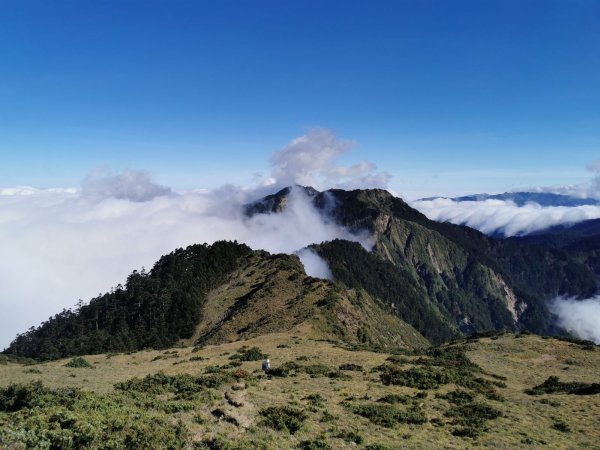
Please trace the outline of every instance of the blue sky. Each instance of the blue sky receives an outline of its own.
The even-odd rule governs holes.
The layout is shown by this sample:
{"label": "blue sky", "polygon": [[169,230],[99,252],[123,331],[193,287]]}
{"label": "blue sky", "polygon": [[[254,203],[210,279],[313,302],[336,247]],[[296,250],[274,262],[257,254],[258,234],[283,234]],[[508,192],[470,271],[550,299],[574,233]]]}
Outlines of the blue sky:
{"label": "blue sky", "polygon": [[214,187],[226,182],[249,183],[255,172],[269,173],[268,156],[313,126],[332,128],[340,138],[356,141],[355,149],[345,157],[348,165],[366,158],[394,176],[389,186],[408,196],[502,191],[522,186],[579,183],[590,177],[585,164],[600,158],[600,2],[584,0],[544,1],[278,1],[93,1],[7,0],[0,2],[0,186],[29,185],[38,187],[75,186],[95,167],[107,166],[117,171],[127,168],[148,170],[160,182],[176,188]]}

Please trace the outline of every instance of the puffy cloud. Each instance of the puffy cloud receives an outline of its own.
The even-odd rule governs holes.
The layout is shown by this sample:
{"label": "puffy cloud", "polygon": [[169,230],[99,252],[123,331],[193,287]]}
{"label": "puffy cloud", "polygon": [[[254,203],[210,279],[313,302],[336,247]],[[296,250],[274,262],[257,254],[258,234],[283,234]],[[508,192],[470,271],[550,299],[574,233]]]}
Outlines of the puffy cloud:
{"label": "puffy cloud", "polygon": [[333,276],[327,262],[315,252],[307,247],[297,252],[297,254],[303,264],[306,274],[313,277],[332,280]]}
{"label": "puffy cloud", "polygon": [[438,198],[433,200],[415,201],[410,204],[432,220],[466,225],[488,234],[500,233],[506,236],[524,235],[556,225],[565,224],[563,225],[573,224],[584,220],[600,218],[600,206],[588,205],[573,207],[560,206],[556,207],[543,207],[535,203],[529,203],[519,207],[512,201],[493,200],[460,202],[443,198]]}
{"label": "puffy cloud", "polygon": [[532,188],[533,191],[540,192],[547,192],[568,195],[577,198],[588,198],[600,200],[600,160],[590,161],[586,167],[588,171],[593,173],[592,179],[587,182],[579,184],[559,186],[539,187]]}
{"label": "puffy cloud", "polygon": [[578,300],[566,298],[558,298],[553,301],[550,306],[552,312],[558,316],[558,325],[581,339],[591,340],[597,344],[600,344],[600,295],[592,298],[584,300]]}
{"label": "puffy cloud", "polygon": [[126,170],[119,174],[114,174],[107,169],[102,168],[95,170],[89,174],[83,182],[82,189],[83,195],[98,198],[104,198],[113,197],[119,199],[125,199],[137,202],[144,202],[160,196],[171,195],[172,192],[170,188],[155,183],[147,172],[142,171]]}
{"label": "puffy cloud", "polygon": [[295,184],[313,187],[317,189],[324,189],[333,187],[350,188],[386,187],[391,177],[387,172],[376,172],[377,167],[372,163],[365,160],[351,166],[338,165],[337,160],[351,149],[353,142],[337,139],[333,132],[327,129],[312,129],[304,135],[293,140],[286,146],[273,154],[271,158],[272,169],[271,182],[279,187]]}

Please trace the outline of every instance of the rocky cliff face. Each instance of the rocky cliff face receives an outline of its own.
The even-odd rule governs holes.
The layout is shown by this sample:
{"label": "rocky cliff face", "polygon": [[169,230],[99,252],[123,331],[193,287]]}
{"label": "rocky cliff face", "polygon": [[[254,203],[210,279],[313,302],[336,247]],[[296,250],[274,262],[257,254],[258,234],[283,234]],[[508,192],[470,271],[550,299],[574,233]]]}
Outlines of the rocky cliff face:
{"label": "rocky cliff face", "polygon": [[[317,193],[311,188],[305,188],[314,205],[321,210],[326,219],[334,221],[353,232],[368,232],[372,234],[374,245],[372,252],[409,276],[404,282],[411,283],[421,291],[422,300],[465,333],[491,329],[511,329],[526,328],[536,332],[547,332],[551,330],[551,316],[545,305],[546,300],[557,295],[586,295],[595,290],[594,275],[591,270],[563,253],[491,238],[469,228],[431,221],[401,200],[380,189],[346,191],[335,189]],[[287,188],[272,196],[281,209],[285,207],[284,198],[290,193]],[[253,213],[259,212],[255,207]]]}

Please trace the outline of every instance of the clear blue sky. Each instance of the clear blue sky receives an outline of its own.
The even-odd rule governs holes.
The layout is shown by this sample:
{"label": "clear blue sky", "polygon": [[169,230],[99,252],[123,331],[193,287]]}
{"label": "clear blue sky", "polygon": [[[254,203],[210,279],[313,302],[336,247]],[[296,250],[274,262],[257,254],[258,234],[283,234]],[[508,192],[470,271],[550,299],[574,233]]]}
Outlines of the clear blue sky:
{"label": "clear blue sky", "polygon": [[495,191],[518,186],[580,182],[586,179],[585,164],[600,157],[600,0],[411,1],[335,1],[253,0],[177,1],[5,0],[0,3],[0,185],[75,186],[93,167],[147,169],[161,182],[177,188],[208,187],[227,182],[245,183],[255,171],[268,171],[268,155],[311,126],[327,127],[358,144],[347,161],[369,159],[395,176],[391,186],[401,191],[433,193]]}

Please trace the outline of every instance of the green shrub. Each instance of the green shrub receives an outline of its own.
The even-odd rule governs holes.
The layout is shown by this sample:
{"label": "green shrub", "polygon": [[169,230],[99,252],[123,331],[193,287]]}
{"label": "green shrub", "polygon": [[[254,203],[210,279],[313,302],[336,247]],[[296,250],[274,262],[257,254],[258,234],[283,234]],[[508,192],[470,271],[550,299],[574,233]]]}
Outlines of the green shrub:
{"label": "green shrub", "polygon": [[311,406],[317,407],[321,407],[325,405],[325,400],[320,394],[316,393],[307,396],[302,399],[308,401]]}
{"label": "green shrub", "polygon": [[400,423],[417,424],[422,424],[427,421],[426,417],[420,409],[412,409],[405,411],[391,405],[370,404],[368,405],[361,405],[352,407],[352,411],[356,414],[368,419],[373,423],[382,426],[390,428]]}
{"label": "green shrub", "polygon": [[85,358],[81,357],[74,357],[66,364],[65,365],[66,367],[75,368],[94,368],[92,364],[88,362]]}
{"label": "green shrub", "polygon": [[342,439],[348,442],[352,442],[358,445],[362,444],[364,442],[364,438],[359,434],[353,431],[342,431],[338,433],[335,437]]}
{"label": "green shrub", "polygon": [[445,399],[450,403],[459,405],[462,404],[471,403],[475,400],[473,394],[463,390],[459,390],[455,391],[451,391],[444,395],[436,395],[437,398],[441,398]]}
{"label": "green shrub", "polygon": [[360,365],[355,364],[351,363],[345,363],[347,364],[342,364],[339,366],[339,370],[342,371],[363,371],[363,367]]}
{"label": "green shrub", "polygon": [[323,364],[311,364],[313,365],[300,366],[297,370],[308,374],[311,378],[322,377],[326,376],[330,373],[331,369]]}
{"label": "green shrub", "polygon": [[225,439],[218,437],[219,438],[206,439],[201,442],[196,444],[195,448],[199,450],[267,450],[270,448],[264,443],[252,440],[248,441],[244,440],[237,440]]}
{"label": "green shrub", "polygon": [[353,378],[349,375],[341,371],[332,371],[327,374],[328,378],[340,380],[344,381],[348,381],[352,379]]}
{"label": "green shrub", "polygon": [[304,411],[290,407],[284,406],[274,406],[259,410],[259,414],[263,417],[263,423],[267,426],[276,430],[289,432],[290,434],[294,434],[300,430],[308,416]]}
{"label": "green shrub", "polygon": [[552,427],[557,430],[564,433],[569,433],[571,432],[571,428],[564,422],[560,420],[558,420],[553,423]]}
{"label": "green shrub", "polygon": [[0,448],[135,448],[143,449],[166,448],[184,448],[188,440],[187,428],[180,422],[176,423],[162,412],[140,407],[123,397],[120,393],[101,395],[72,388],[58,389],[48,389],[39,382],[23,385],[12,385],[0,390],[0,407],[8,413],[4,415],[0,429]]}
{"label": "green shrub", "polygon": [[446,416],[454,418],[454,424],[462,426],[452,429],[452,435],[459,437],[477,438],[486,428],[486,422],[502,416],[501,411],[482,403],[478,403],[469,399],[470,394],[458,391],[456,392],[447,394],[447,399],[455,405],[446,412]]}
{"label": "green shrub", "polygon": [[391,450],[390,448],[382,444],[376,443],[372,444],[370,444],[365,447],[365,450]]}
{"label": "green shrub", "polygon": [[436,389],[441,385],[447,384],[452,382],[456,382],[456,378],[453,373],[440,368],[430,367],[425,368],[421,367],[415,367],[405,370],[403,370],[395,366],[385,366],[381,372],[380,377],[383,384],[388,385],[397,385],[411,387],[421,389]]}
{"label": "green shrub", "polygon": [[261,349],[258,347],[247,348],[243,347],[238,349],[236,354],[232,355],[229,359],[233,360],[248,361],[256,361],[264,359],[268,357],[268,355],[263,353]]}
{"label": "green shrub", "polygon": [[568,382],[561,382],[557,376],[551,376],[541,384],[525,391],[528,395],[539,395],[553,393],[564,393],[578,395],[591,395],[600,394],[600,383],[596,383]]}
{"label": "green shrub", "polygon": [[384,396],[377,400],[377,402],[381,403],[394,404],[407,404],[411,402],[411,398],[409,396],[405,395],[391,394],[389,394]]}
{"label": "green shrub", "polygon": [[332,447],[323,439],[319,438],[320,439],[302,441],[300,444],[300,448],[303,450],[331,450]]}
{"label": "green shrub", "polygon": [[288,377],[289,375],[289,371],[282,367],[274,367],[269,370],[269,375],[273,376],[274,377]]}

